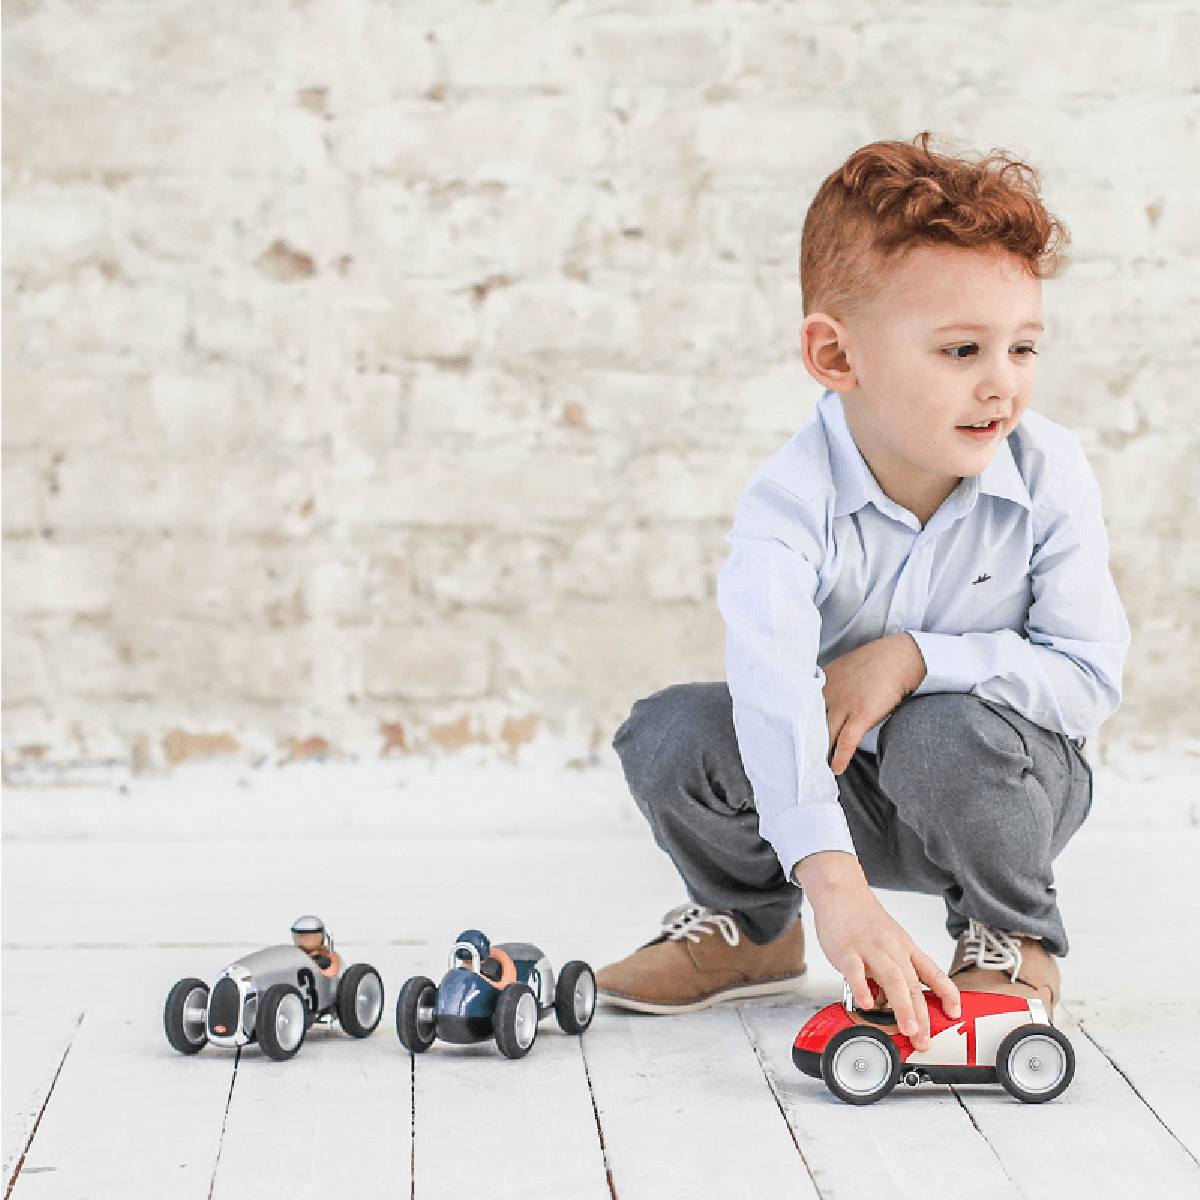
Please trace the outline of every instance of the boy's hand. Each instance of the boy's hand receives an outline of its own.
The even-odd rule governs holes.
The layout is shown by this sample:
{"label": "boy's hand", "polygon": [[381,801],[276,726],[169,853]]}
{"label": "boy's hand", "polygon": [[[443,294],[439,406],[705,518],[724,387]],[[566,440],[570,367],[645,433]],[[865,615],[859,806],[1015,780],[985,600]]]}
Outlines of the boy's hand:
{"label": "boy's hand", "polygon": [[955,1019],[962,1014],[958,989],[930,957],[920,950],[901,926],[885,911],[868,885],[857,858],[838,850],[811,854],[796,865],[795,876],[811,903],[818,938],[829,962],[847,979],[858,1007],[869,1010],[875,1003],[867,983],[868,976],[881,986],[900,1029],[919,1052],[929,1047],[929,1017],[921,983],[925,983],[939,996],[948,1015]]}
{"label": "boy's hand", "polygon": [[831,751],[830,766],[836,776],[845,770],[865,734],[892,712],[903,699],[917,688],[925,678],[926,667],[917,644],[907,632],[900,632],[866,644],[834,660],[825,667],[824,698]]}

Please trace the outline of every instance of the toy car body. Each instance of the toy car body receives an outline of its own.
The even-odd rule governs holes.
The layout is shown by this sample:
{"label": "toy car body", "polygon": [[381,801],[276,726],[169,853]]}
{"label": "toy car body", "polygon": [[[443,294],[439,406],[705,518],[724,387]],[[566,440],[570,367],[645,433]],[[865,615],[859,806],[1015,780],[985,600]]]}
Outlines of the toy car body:
{"label": "toy car body", "polygon": [[857,1008],[847,985],[843,1002],[825,1007],[806,1022],[796,1038],[792,1052],[794,1064],[805,1074],[822,1079],[834,1094],[850,1104],[868,1104],[885,1096],[902,1077],[906,1085],[1000,1083],[1010,1094],[1027,1103],[1041,1103],[1062,1094],[1073,1078],[1075,1063],[1071,1042],[1051,1024],[1041,1000],[979,992],[961,991],[962,1017],[948,1017],[935,993],[925,992],[930,1021],[931,1043],[926,1051],[918,1052],[898,1028],[893,1014],[885,1010],[865,1012]]}
{"label": "toy car body", "polygon": [[523,1057],[534,1044],[540,1018],[554,1010],[560,1027],[569,1034],[582,1033],[590,1024],[595,1009],[596,989],[593,971],[584,961],[570,961],[557,977],[546,956],[532,943],[512,942],[492,946],[480,932],[470,929],[461,935],[450,954],[450,965],[439,986],[421,975],[407,981],[398,998],[396,1015],[397,1033],[403,1045],[415,1054],[427,1050],[436,1038],[455,1044],[477,1043],[494,1037],[501,1052],[511,1058]]}
{"label": "toy car body", "polygon": [[351,1036],[366,1037],[376,1028],[382,1015],[384,996],[382,982],[376,970],[366,963],[345,967],[331,944],[314,953],[286,943],[248,954],[224,969],[211,990],[201,979],[181,979],[170,991],[164,1011],[164,1023],[169,1043],[182,1054],[196,1054],[206,1043],[235,1049],[256,1041],[268,1056],[281,1061],[296,1054],[311,1026],[336,1022]]}

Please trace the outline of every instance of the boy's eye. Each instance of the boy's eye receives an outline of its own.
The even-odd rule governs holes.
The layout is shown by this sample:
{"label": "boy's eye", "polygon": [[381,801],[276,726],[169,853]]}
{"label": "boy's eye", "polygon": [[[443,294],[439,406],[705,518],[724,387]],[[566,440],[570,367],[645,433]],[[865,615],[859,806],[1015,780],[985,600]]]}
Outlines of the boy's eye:
{"label": "boy's eye", "polygon": [[974,343],[969,343],[961,345],[947,348],[945,352],[949,357],[960,359],[966,359],[978,353],[979,346]]}
{"label": "boy's eye", "polygon": [[1011,352],[1020,355],[1037,355],[1037,348],[1031,344],[1020,344],[1013,347]]}

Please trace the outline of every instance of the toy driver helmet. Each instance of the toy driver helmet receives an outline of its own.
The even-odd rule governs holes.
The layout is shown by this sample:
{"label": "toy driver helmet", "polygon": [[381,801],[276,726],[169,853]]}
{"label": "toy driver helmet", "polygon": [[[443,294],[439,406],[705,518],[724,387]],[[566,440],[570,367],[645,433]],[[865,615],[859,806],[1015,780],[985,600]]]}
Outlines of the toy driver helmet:
{"label": "toy driver helmet", "polygon": [[465,966],[477,971],[481,962],[490,956],[491,949],[489,940],[481,931],[469,929],[458,935],[452,956],[457,965]]}
{"label": "toy driver helmet", "polygon": [[312,915],[306,915],[298,918],[290,928],[294,945],[310,954],[324,946],[332,950],[332,939],[328,937],[325,925],[320,918]]}

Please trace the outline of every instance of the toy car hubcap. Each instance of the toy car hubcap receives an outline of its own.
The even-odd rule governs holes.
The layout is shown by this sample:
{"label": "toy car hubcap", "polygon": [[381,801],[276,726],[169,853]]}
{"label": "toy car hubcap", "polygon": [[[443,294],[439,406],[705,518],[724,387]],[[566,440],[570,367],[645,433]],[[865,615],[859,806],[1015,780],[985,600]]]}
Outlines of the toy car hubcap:
{"label": "toy car hubcap", "polygon": [[868,1095],[879,1089],[888,1079],[891,1069],[891,1063],[885,1048],[873,1039],[865,1038],[854,1038],[842,1045],[834,1055],[833,1070],[839,1083],[846,1091],[856,1095]]}
{"label": "toy car hubcap", "polygon": [[189,992],[182,1007],[182,1024],[185,1037],[193,1044],[200,1042],[204,1039],[206,1029],[207,1003],[208,995],[206,989],[196,987]]}
{"label": "toy car hubcap", "polygon": [[379,978],[372,974],[366,974],[360,982],[355,998],[355,1014],[360,1024],[365,1028],[373,1027],[380,1017],[383,1003],[383,994]]}
{"label": "toy car hubcap", "polygon": [[515,1025],[516,1040],[522,1048],[530,1046],[536,1035],[538,1016],[537,1003],[531,991],[522,996],[517,1006]]}
{"label": "toy car hubcap", "polygon": [[576,984],[573,1000],[574,1015],[577,1023],[585,1026],[589,1021],[594,1010],[596,992],[594,978],[590,972],[584,971]]}
{"label": "toy car hubcap", "polygon": [[297,995],[286,995],[279,1004],[275,1018],[275,1029],[276,1039],[280,1047],[285,1050],[291,1050],[299,1045],[305,1029],[305,1011],[302,999]]}
{"label": "toy car hubcap", "polygon": [[1018,1043],[1010,1053],[1008,1067],[1011,1078],[1026,1092],[1037,1094],[1053,1090],[1061,1081],[1066,1070],[1066,1057],[1058,1043],[1051,1038],[1039,1035],[1031,1035]]}

